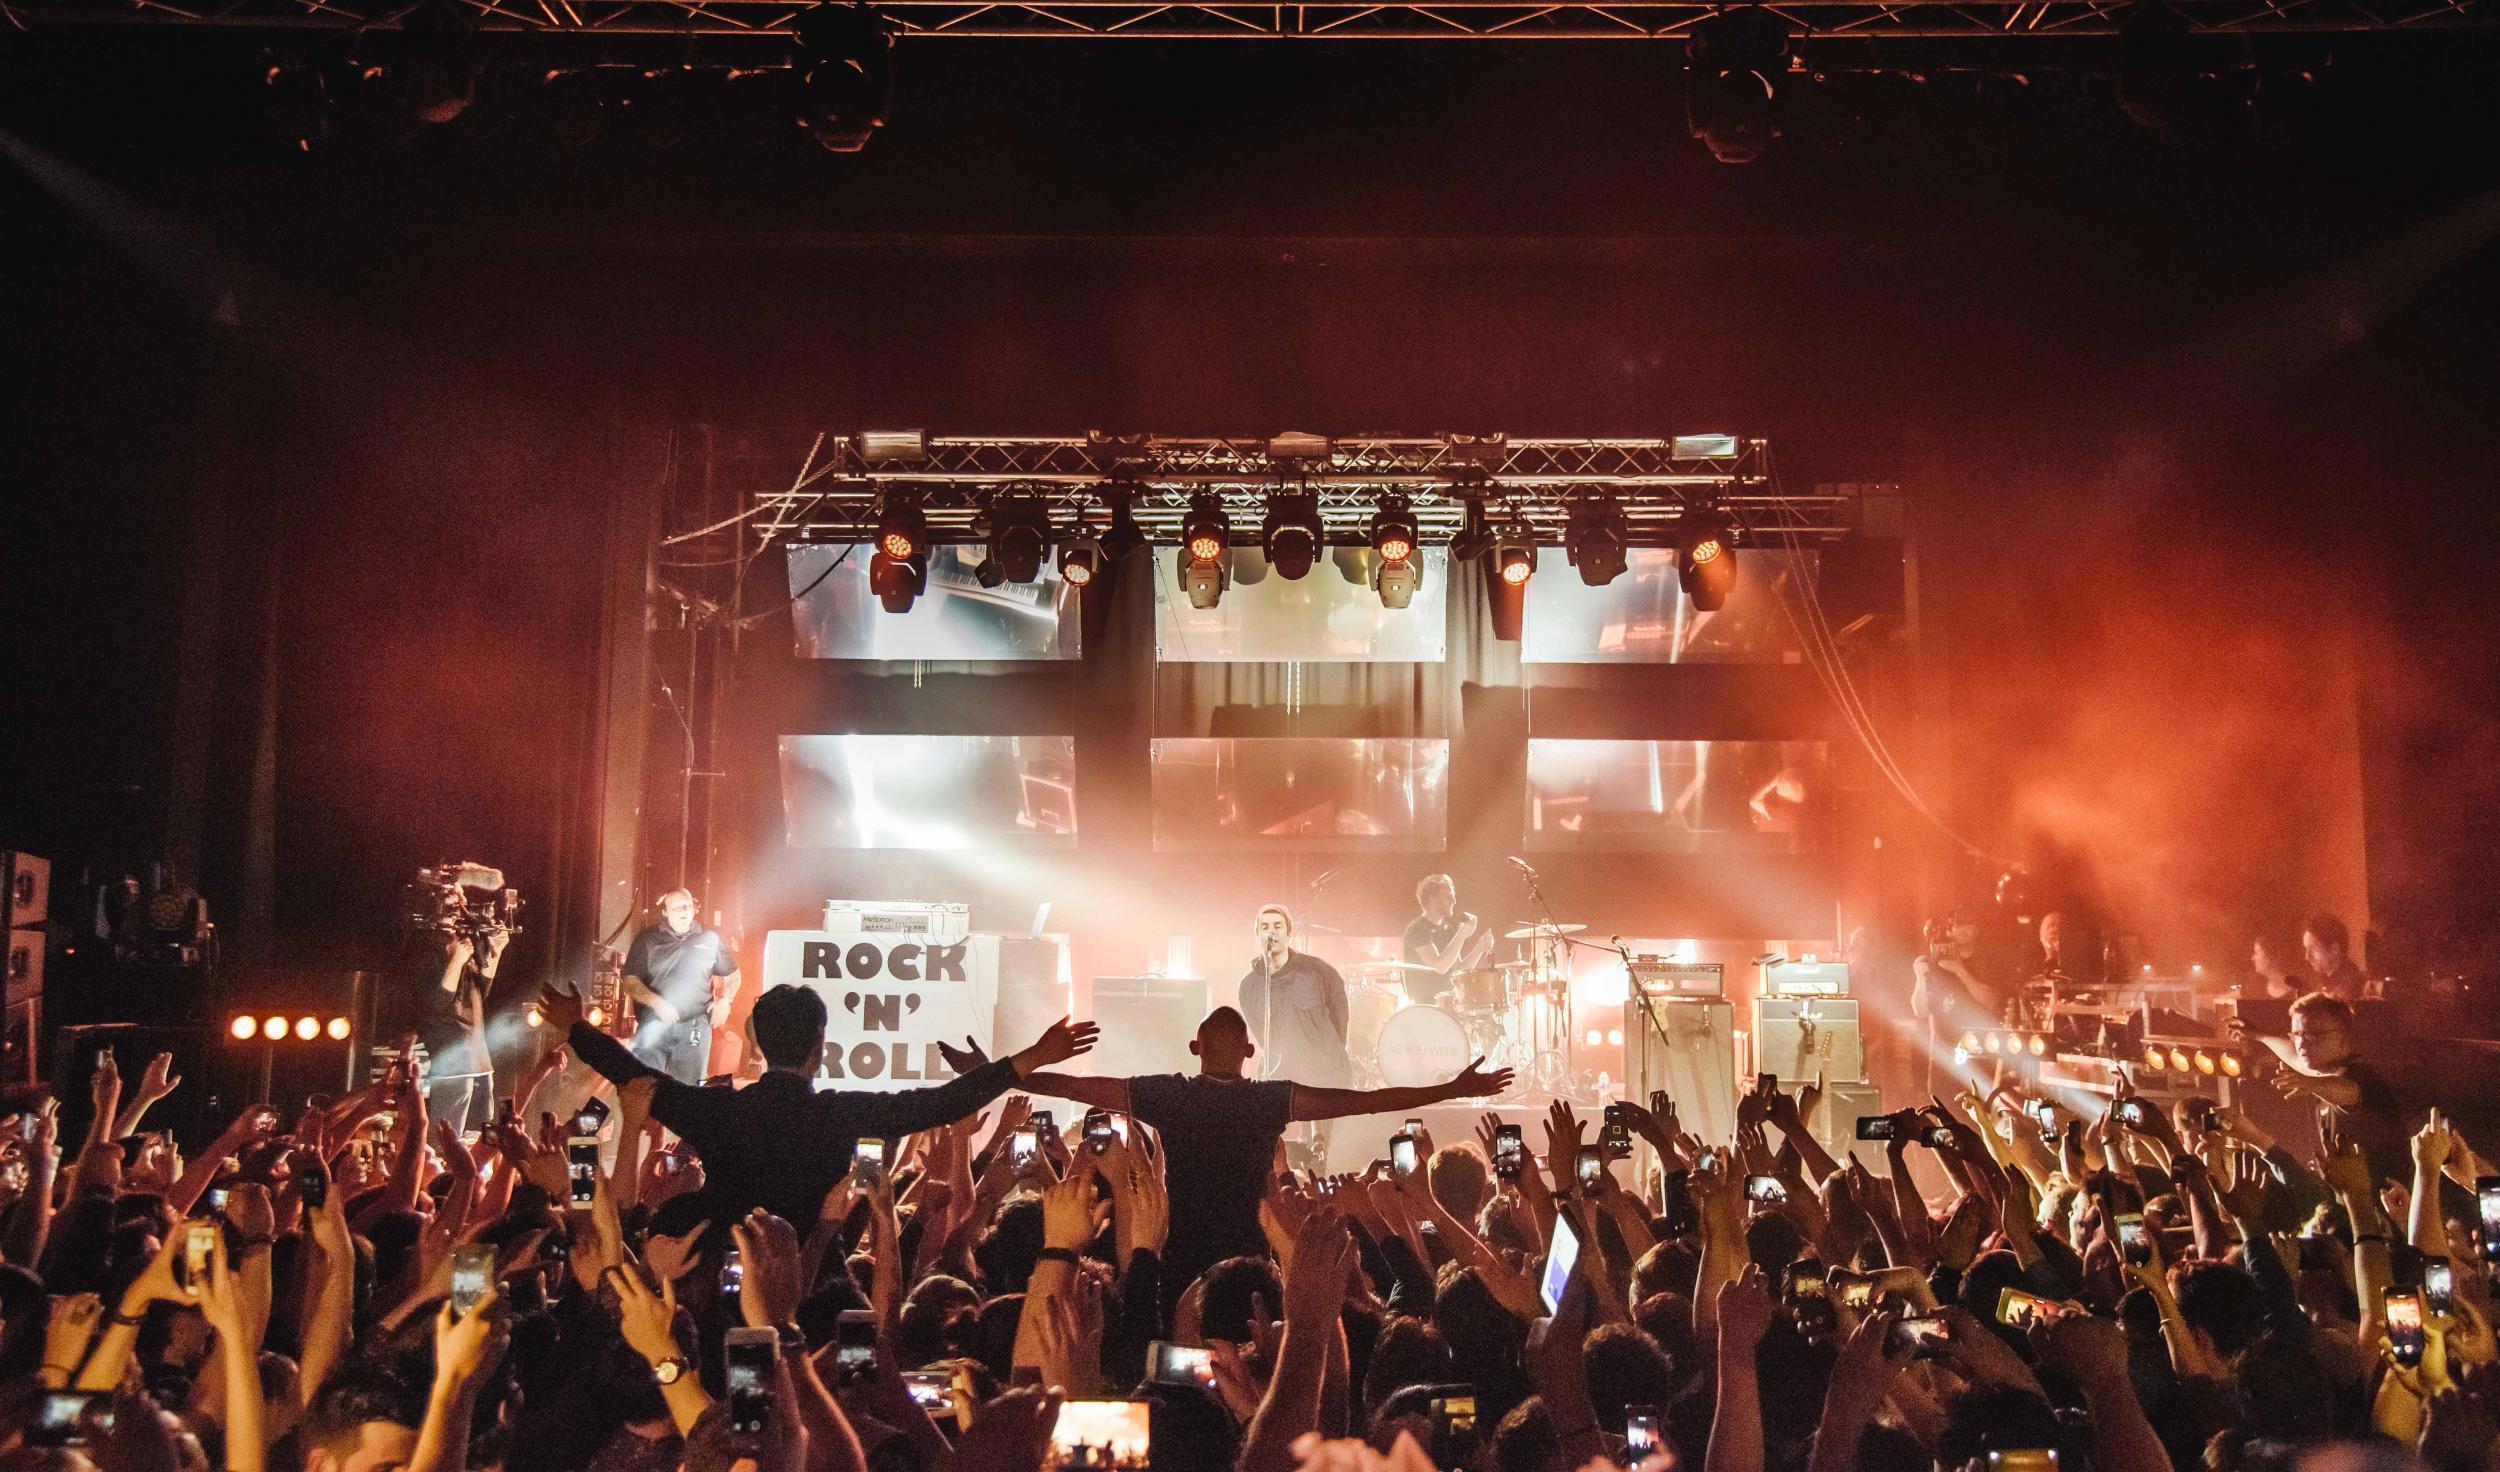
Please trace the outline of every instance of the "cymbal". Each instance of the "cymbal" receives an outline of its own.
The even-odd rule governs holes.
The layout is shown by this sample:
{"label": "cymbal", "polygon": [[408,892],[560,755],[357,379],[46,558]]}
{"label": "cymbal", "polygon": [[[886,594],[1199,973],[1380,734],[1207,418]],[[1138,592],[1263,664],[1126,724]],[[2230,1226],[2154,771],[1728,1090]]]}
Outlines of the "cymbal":
{"label": "cymbal", "polygon": [[1579,923],[1539,923],[1525,927],[1514,929],[1504,933],[1503,938],[1511,940],[1546,939],[1584,931],[1589,927]]}
{"label": "cymbal", "polygon": [[1387,959],[1379,959],[1359,963],[1353,968],[1357,975],[1393,978],[1408,975],[1441,975],[1435,968],[1419,964]]}

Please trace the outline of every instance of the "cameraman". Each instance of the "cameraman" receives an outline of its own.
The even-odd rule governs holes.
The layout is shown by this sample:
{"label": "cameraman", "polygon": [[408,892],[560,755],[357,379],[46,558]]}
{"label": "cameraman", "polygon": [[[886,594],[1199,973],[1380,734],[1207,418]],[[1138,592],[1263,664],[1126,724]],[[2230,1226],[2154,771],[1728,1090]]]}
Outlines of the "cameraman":
{"label": "cameraman", "polygon": [[473,1116],[482,1127],[491,1121],[494,1109],[493,1068],[484,1033],[487,994],[511,934],[506,929],[485,932],[485,954],[478,955],[475,941],[467,933],[448,937],[442,941],[443,963],[437,984],[424,989],[413,1029],[427,1052],[428,1115],[432,1120],[447,1123],[455,1133],[464,1131]]}
{"label": "cameraman", "polygon": [[662,895],[657,905],[661,918],[632,936],[622,970],[624,988],[641,1015],[632,1050],[646,1063],[682,1083],[700,1084],[709,1060],[711,1030],[726,1025],[740,979],[738,963],[722,935],[697,921],[697,900],[690,890],[681,887]]}

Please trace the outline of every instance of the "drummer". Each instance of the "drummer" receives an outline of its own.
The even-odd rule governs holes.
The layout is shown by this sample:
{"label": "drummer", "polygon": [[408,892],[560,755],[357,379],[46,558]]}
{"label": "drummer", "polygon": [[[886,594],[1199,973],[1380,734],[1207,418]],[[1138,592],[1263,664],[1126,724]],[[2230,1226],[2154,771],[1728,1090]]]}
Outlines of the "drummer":
{"label": "drummer", "polygon": [[1449,991],[1449,977],[1481,963],[1493,940],[1475,914],[1457,910],[1455,883],[1448,874],[1432,874],[1419,881],[1415,891],[1421,913],[1407,924],[1403,934],[1403,960],[1411,966],[1426,969],[1406,972],[1407,992],[1418,1002],[1428,1003]]}

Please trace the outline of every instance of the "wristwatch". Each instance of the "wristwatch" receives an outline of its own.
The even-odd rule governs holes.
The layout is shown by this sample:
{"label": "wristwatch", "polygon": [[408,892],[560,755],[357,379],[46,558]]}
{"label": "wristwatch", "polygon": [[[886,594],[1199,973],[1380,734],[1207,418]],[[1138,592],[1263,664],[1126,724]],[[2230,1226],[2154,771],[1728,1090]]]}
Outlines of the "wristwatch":
{"label": "wristwatch", "polygon": [[690,1370],[690,1362],[682,1355],[677,1355],[655,1362],[652,1367],[658,1383],[664,1387],[674,1384]]}

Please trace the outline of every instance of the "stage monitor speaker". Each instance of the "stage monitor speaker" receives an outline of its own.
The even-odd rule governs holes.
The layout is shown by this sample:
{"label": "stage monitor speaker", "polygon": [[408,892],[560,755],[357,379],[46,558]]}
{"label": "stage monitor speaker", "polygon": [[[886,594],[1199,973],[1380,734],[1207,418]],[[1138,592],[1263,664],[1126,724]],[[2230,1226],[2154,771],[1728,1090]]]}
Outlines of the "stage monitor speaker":
{"label": "stage monitor speaker", "polygon": [[1101,1024],[1101,1035],[1089,1060],[1089,1073],[1100,1078],[1177,1072],[1194,1073],[1198,1065],[1188,1049],[1207,1010],[1207,984],[1203,979],[1143,976],[1093,978],[1093,1019]]}
{"label": "stage monitor speaker", "polygon": [[44,925],[49,917],[48,900],[50,880],[50,863],[43,858],[14,851],[0,851],[0,880],[6,883],[0,890],[0,929],[13,929]]}
{"label": "stage monitor speaker", "polygon": [[1884,1113],[1877,1089],[1869,1083],[1832,1083],[1824,1089],[1812,1128],[1817,1139],[1834,1159],[1845,1163],[1853,1154],[1872,1171],[1880,1173],[1886,1169],[1885,1146],[1880,1142],[1861,1142],[1856,1139],[1857,1118]]}
{"label": "stage monitor speaker", "polygon": [[1824,997],[1767,997],[1757,1000],[1754,1045],[1756,1073],[1773,1073],[1782,1083],[1855,1082],[1864,1078],[1864,1055],[1856,999]]}
{"label": "stage monitor speaker", "polygon": [[1645,1103],[1651,1090],[1664,1090],[1673,1100],[1684,1129],[1713,1144],[1725,1141],[1734,1129],[1736,1086],[1731,1004],[1723,1000],[1671,999],[1654,1002],[1649,1013],[1637,1006],[1626,1009],[1626,1079],[1630,1097]]}
{"label": "stage monitor speaker", "polygon": [[7,1003],[4,1022],[0,1022],[0,1088],[40,1087],[42,1079],[39,1056],[43,1037],[40,994]]}
{"label": "stage monitor speaker", "polygon": [[39,928],[6,931],[5,980],[5,1001],[10,1006],[41,996],[44,985],[47,933]]}

